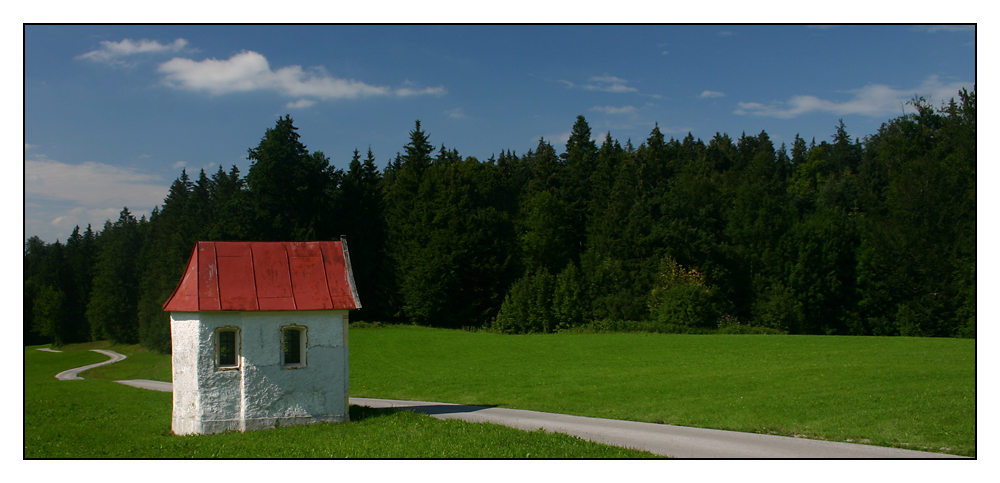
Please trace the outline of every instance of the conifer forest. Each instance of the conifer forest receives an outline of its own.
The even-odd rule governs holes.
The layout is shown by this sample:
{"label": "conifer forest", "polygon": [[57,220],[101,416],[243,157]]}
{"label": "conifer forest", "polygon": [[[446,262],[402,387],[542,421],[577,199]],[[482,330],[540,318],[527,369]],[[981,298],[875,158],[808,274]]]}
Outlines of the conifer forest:
{"label": "conifer forest", "polygon": [[621,141],[606,133],[593,133],[584,116],[577,117],[565,146],[554,146],[544,139],[524,154],[502,149],[486,160],[461,156],[417,121],[403,150],[387,161],[355,150],[347,169],[336,169],[323,152],[310,152],[289,115],[279,119],[248,152],[251,168],[179,174],[162,203],[147,217],[136,217],[127,207],[101,227],[77,227],[65,242],[27,238],[24,249],[24,342],[30,344],[108,340],[170,351],[169,315],[161,307],[176,287],[197,240],[305,241],[347,238],[361,308],[350,319],[518,333],[587,329],[696,333],[755,331],[759,333],[954,337],[976,337],[976,93],[964,90],[937,107],[918,97],[910,102],[914,112],[885,121],[875,134],[853,139],[842,121],[827,139],[801,139],[777,147],[765,133],[667,139],[655,125],[646,139]]}

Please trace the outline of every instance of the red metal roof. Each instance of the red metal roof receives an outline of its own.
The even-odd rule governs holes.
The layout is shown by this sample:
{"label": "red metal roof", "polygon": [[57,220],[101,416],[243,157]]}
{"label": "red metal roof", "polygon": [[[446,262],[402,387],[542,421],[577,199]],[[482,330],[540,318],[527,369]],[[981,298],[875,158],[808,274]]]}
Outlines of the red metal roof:
{"label": "red metal roof", "polygon": [[256,311],[357,309],[361,307],[355,288],[346,240],[313,242],[233,242],[207,241],[197,242],[180,283],[162,308],[166,311],[188,312],[205,311]]}

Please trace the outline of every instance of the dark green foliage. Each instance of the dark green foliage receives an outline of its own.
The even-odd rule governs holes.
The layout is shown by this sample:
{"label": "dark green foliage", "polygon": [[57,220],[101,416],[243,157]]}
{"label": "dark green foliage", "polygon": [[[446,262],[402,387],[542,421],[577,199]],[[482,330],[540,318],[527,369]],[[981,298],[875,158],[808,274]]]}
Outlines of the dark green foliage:
{"label": "dark green foliage", "polygon": [[330,205],[332,193],[337,186],[340,174],[331,169],[328,159],[320,152],[310,153],[300,141],[291,117],[279,118],[275,127],[268,130],[258,146],[249,150],[248,158],[253,162],[245,180],[247,190],[239,192],[234,201],[245,206],[246,211],[236,210],[247,218],[239,221],[246,225],[245,231],[236,230],[241,239],[265,241],[310,240],[330,239],[338,234],[331,233]]}
{"label": "dark green foliage", "polygon": [[68,332],[72,329],[68,315],[68,306],[65,294],[60,289],[45,285],[38,289],[33,302],[33,307],[34,331],[43,336],[51,337],[55,346],[60,346],[67,340]]}
{"label": "dark green foliage", "polygon": [[346,171],[334,169],[323,153],[307,151],[289,115],[281,118],[247,154],[254,163],[244,179],[236,168],[190,179],[184,171],[146,223],[126,212],[98,234],[77,229],[64,245],[29,238],[24,253],[24,342],[80,342],[93,337],[135,342],[162,351],[169,350],[169,324],[161,306],[176,285],[196,240],[331,240],[347,235],[362,308],[356,316],[366,320],[404,321],[439,327],[488,327],[501,332],[553,332],[606,324],[650,331],[700,332],[720,330],[718,319],[746,321],[727,331],[777,331],[798,334],[976,336],[976,92],[961,91],[957,99],[936,108],[917,98],[912,103],[917,112],[887,121],[875,135],[853,140],[841,120],[828,140],[808,142],[800,137],[776,149],[766,132],[734,138],[719,132],[706,142],[691,135],[668,140],[656,125],[638,147],[615,140],[609,132],[596,144],[586,119],[578,115],[562,154],[544,139],[522,156],[506,150],[484,162],[432,143],[418,120],[404,149],[380,172],[370,150],[364,160],[356,149]]}
{"label": "dark green foliage", "polygon": [[649,307],[653,319],[661,326],[676,326],[686,328],[709,328],[714,326],[720,314],[715,302],[714,289],[706,284],[703,275],[695,269],[686,270],[671,258],[667,257],[662,261],[659,279],[650,294]]}
{"label": "dark green foliage", "polygon": [[864,169],[869,175],[867,190],[871,197],[882,202],[870,215],[859,252],[859,281],[864,297],[860,304],[863,316],[874,333],[935,336],[967,335],[974,326],[974,280],[976,253],[976,218],[975,93],[961,91],[959,103],[953,102],[939,112],[919,99],[912,102],[919,113],[898,118],[886,124],[866,143],[871,155],[865,161],[882,166]]}
{"label": "dark green foliage", "polygon": [[74,342],[82,342],[90,339],[90,330],[85,317],[86,309],[90,296],[97,246],[96,237],[89,225],[83,235],[77,226],[65,245],[58,242],[48,245],[36,237],[30,237],[25,246],[24,267],[24,335],[25,343],[51,342],[57,345]]}
{"label": "dark green foliage", "polygon": [[505,333],[553,332],[557,323],[553,313],[553,303],[554,277],[544,269],[538,269],[533,273],[526,275],[513,284],[504,301],[491,327],[492,330]]}
{"label": "dark green foliage", "polygon": [[92,338],[96,340],[106,339],[118,343],[135,343],[139,341],[138,304],[140,289],[140,271],[139,258],[143,236],[142,231],[146,223],[144,217],[142,224],[125,208],[121,212],[119,218],[114,224],[107,222],[101,236],[91,296],[86,311],[86,316],[90,325]]}
{"label": "dark green foliage", "polygon": [[335,212],[339,214],[334,221],[340,234],[347,236],[354,275],[363,308],[356,313],[359,318],[385,320],[393,315],[381,301],[388,300],[393,289],[393,277],[386,259],[387,246],[385,216],[385,204],[382,192],[383,177],[376,166],[374,157],[370,149],[363,163],[356,149],[335,200]]}
{"label": "dark green foliage", "polygon": [[509,215],[492,206],[491,195],[486,179],[495,176],[495,168],[471,158],[451,165],[436,165],[427,171],[421,185],[420,195],[413,201],[413,215],[418,221],[411,229],[424,231],[414,240],[406,244],[408,251],[399,254],[400,272],[399,282],[406,316],[418,324],[452,327],[479,325],[493,317],[501,296],[509,283],[511,242],[513,238],[513,230]]}
{"label": "dark green foliage", "polygon": [[541,268],[554,272],[570,263],[576,256],[575,251],[572,208],[549,191],[544,189],[527,198],[522,209],[521,233],[520,240],[524,267],[529,271]]}
{"label": "dark green foliage", "polygon": [[553,291],[552,308],[552,314],[556,329],[563,329],[575,327],[583,324],[589,315],[587,295],[584,291],[584,281],[579,269],[571,262],[556,277]]}

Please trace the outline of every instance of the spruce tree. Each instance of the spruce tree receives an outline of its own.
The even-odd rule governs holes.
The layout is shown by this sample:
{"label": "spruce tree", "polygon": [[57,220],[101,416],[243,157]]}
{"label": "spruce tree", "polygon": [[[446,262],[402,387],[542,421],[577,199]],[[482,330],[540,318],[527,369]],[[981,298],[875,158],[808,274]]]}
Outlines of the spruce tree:
{"label": "spruce tree", "polygon": [[125,207],[121,212],[118,220],[113,224],[108,220],[100,237],[100,245],[91,295],[86,314],[94,340],[110,340],[117,343],[133,344],[139,342],[138,306],[140,279],[140,267],[139,263],[142,238],[139,221]]}

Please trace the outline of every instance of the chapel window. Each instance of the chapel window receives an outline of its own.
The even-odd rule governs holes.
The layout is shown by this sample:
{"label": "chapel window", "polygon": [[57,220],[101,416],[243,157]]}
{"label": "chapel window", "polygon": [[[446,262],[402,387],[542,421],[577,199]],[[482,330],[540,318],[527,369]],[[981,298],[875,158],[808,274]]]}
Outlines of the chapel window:
{"label": "chapel window", "polygon": [[224,369],[238,368],[240,359],[239,332],[237,328],[229,327],[224,327],[216,330],[215,334],[216,364],[217,368]]}
{"label": "chapel window", "polygon": [[306,366],[307,328],[302,326],[293,325],[282,328],[282,365],[286,368],[297,368]]}

